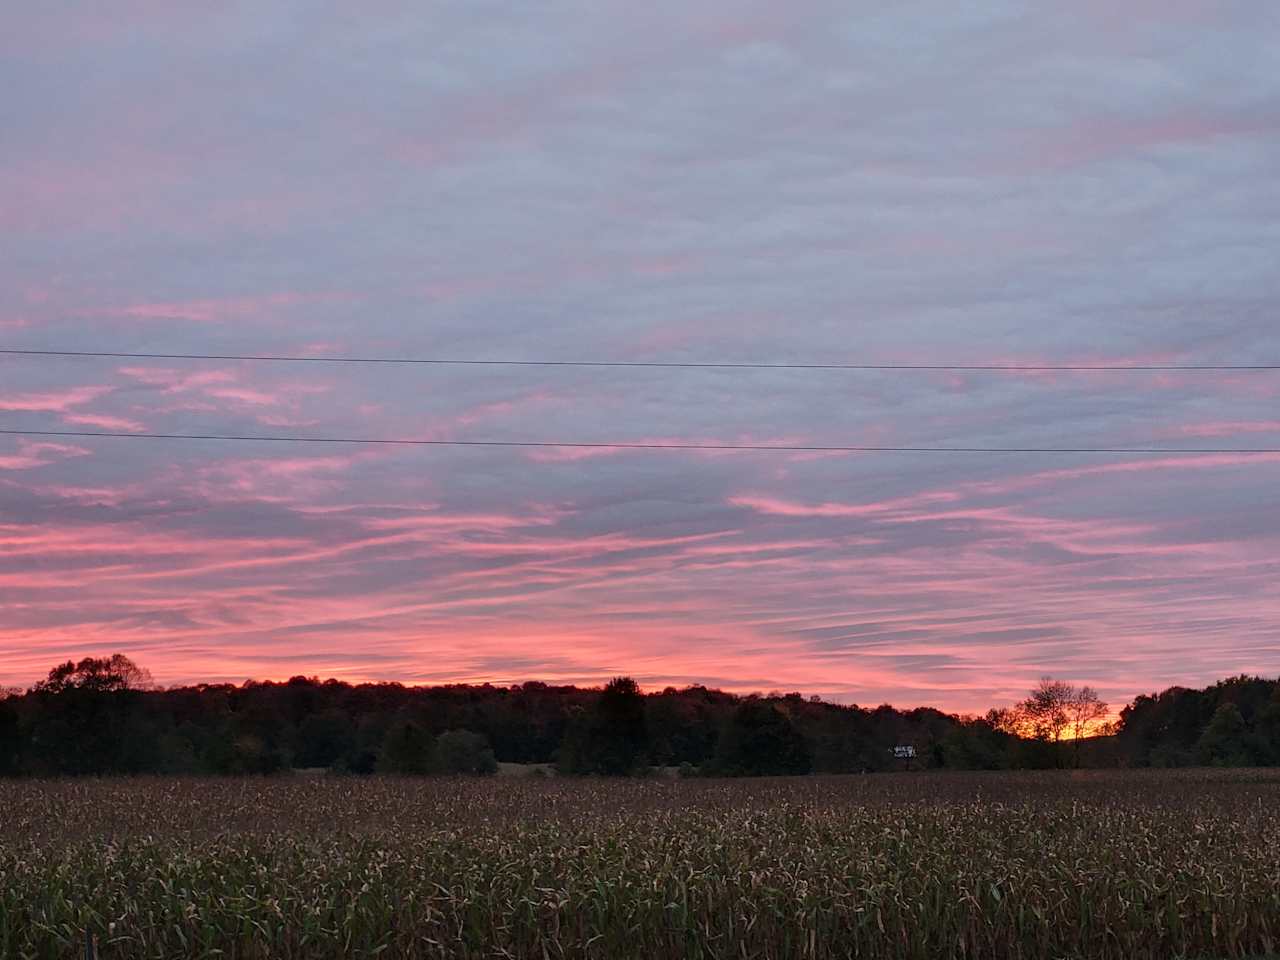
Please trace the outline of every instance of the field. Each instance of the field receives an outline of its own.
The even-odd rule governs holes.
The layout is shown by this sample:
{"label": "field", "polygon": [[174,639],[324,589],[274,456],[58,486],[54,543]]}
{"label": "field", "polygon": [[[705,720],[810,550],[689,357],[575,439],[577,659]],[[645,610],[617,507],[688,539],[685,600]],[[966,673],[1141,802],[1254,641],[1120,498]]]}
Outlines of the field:
{"label": "field", "polygon": [[443,780],[322,778],[0,782],[0,957],[81,957],[85,928],[97,935],[103,958],[574,957],[1160,958],[1253,956],[1280,950],[1280,776],[1275,772],[916,774],[754,781]]}

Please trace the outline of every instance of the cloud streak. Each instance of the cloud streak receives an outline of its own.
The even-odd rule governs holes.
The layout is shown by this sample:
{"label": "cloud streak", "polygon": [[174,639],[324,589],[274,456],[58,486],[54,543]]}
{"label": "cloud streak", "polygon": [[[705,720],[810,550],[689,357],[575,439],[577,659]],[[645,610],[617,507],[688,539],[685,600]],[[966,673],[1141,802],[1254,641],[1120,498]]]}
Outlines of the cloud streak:
{"label": "cloud streak", "polygon": [[[0,331],[12,348],[220,354],[431,356],[494,359],[917,363],[1277,363],[1280,77],[1267,70],[1280,13],[1264,5],[1147,4],[1118,21],[1106,5],[1034,10],[1022,5],[670,4],[641,8],[379,4],[358,22],[285,3],[201,10],[128,3],[113,15],[28,8],[8,19],[0,67],[6,97]],[[1276,456],[949,456],[644,452],[638,450],[364,449],[92,440],[52,443],[0,437],[0,684],[29,684],[60,658],[124,649],[168,682],[324,673],[356,679],[598,681],[624,671],[653,686],[694,681],[973,711],[1015,699],[1044,671],[1094,685],[1115,702],[1170,683],[1199,684],[1233,672],[1278,673]],[[0,419],[6,427],[172,433],[342,435],[444,439],[941,446],[1256,446],[1279,431],[1275,373],[944,372],[395,367],[0,357]]]}

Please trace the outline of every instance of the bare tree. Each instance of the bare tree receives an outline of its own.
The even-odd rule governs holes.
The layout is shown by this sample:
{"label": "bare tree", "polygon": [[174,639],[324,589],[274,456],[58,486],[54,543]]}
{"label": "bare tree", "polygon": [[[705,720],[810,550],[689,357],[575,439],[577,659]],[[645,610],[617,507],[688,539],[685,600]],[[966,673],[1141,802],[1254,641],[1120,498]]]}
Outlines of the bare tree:
{"label": "bare tree", "polygon": [[1091,725],[1106,717],[1109,709],[1092,688],[1086,685],[1078,688],[1071,683],[1046,676],[1042,678],[1029,695],[1004,715],[1004,726],[1020,734],[1054,745],[1057,762],[1062,763],[1062,740],[1069,735],[1073,741],[1074,764],[1079,765],[1080,742],[1089,733]]}
{"label": "bare tree", "polygon": [[1073,750],[1075,766],[1079,767],[1081,742],[1091,731],[1091,727],[1103,719],[1108,715],[1109,705],[1101,700],[1095,690],[1086,684],[1075,690],[1067,705],[1070,727],[1073,740]]}
{"label": "bare tree", "polygon": [[1045,676],[1024,700],[1015,708],[1023,720],[1023,724],[1033,737],[1043,741],[1056,743],[1060,742],[1070,723],[1069,706],[1075,694],[1072,684]]}
{"label": "bare tree", "polygon": [[984,717],[985,721],[993,728],[1007,734],[1020,737],[1024,732],[1022,724],[1022,718],[1016,708],[991,708]]}

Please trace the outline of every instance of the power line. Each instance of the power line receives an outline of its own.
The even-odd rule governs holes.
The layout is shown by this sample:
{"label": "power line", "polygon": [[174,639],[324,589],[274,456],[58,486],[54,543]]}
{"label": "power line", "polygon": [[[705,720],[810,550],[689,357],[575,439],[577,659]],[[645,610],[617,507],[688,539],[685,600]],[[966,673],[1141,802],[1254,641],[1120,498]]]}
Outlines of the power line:
{"label": "power line", "polygon": [[67,438],[85,438],[338,444],[463,447],[723,451],[780,452],[1004,454],[1109,454],[1132,455],[1211,455],[1218,454],[1253,455],[1280,454],[1280,447],[1245,448],[1055,447],[968,446],[790,445],[715,443],[537,441],[497,440],[451,440],[399,438],[273,436],[176,433],[152,433],[36,430],[0,428],[0,435]]}
{"label": "power line", "polygon": [[903,371],[1008,372],[1248,372],[1280,371],[1280,364],[954,364],[738,362],[563,360],[535,360],[333,356],[257,355],[172,353],[132,353],[128,352],[6,349],[0,348],[0,355],[30,357],[99,358],[107,359],[359,364],[462,366],[559,367],[612,368],[794,370]]}

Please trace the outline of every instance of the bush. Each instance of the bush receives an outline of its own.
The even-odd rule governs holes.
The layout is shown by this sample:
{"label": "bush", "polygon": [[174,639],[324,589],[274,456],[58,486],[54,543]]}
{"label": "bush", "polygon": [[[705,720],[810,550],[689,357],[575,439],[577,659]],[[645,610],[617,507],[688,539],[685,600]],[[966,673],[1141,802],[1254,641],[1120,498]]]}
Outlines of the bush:
{"label": "bush", "polygon": [[426,731],[412,720],[402,719],[392,724],[387,732],[377,767],[379,772],[398,774],[419,775],[429,773],[433,762],[434,742]]}
{"label": "bush", "polygon": [[436,754],[437,768],[442,774],[491,775],[498,773],[498,766],[488,740],[485,736],[465,730],[453,730],[440,734],[436,741]]}

